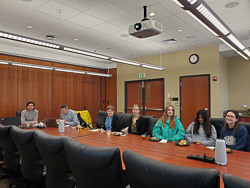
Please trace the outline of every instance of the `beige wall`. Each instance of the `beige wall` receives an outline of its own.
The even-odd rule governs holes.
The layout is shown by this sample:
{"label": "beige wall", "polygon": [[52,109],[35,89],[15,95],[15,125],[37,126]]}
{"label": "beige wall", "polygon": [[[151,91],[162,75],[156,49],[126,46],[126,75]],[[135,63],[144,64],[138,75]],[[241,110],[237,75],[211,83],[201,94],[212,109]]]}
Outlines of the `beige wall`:
{"label": "beige wall", "polygon": [[[147,79],[164,78],[165,84],[165,103],[170,101],[166,94],[170,94],[171,97],[179,97],[179,80],[180,76],[210,74],[211,78],[210,87],[211,85],[211,117],[220,117],[221,111],[226,105],[225,101],[221,102],[221,93],[220,86],[227,82],[227,75],[224,70],[220,72],[220,68],[226,67],[225,63],[226,61],[224,57],[220,58],[218,45],[200,48],[191,49],[175,53],[165,54],[162,57],[162,66],[165,67],[165,71],[160,71],[121,64],[117,64],[117,105],[118,111],[124,111],[124,82],[132,80],[139,80],[138,74],[143,72],[147,74]],[[136,60],[148,64],[160,65],[160,56],[152,56],[143,58]],[[189,56],[194,53],[198,54],[200,59],[198,63],[194,65],[190,64],[188,60]],[[176,114],[179,116],[180,111],[179,106],[176,106]],[[218,77],[218,81],[214,82],[212,80],[213,75]],[[223,96],[228,92],[224,87],[223,92]],[[220,59],[224,60],[220,63]],[[219,77],[226,77],[222,78]]]}
{"label": "beige wall", "polygon": [[229,67],[228,74],[228,78],[229,86],[228,84],[229,108],[232,109],[240,110],[244,110],[246,109],[242,106],[246,104],[248,109],[249,107],[250,109],[250,61],[245,60],[245,59],[240,56],[237,57],[229,58],[229,64],[228,69]]}
{"label": "beige wall", "polygon": [[221,54],[219,54],[219,73],[220,85],[220,116],[217,117],[223,117],[223,111],[227,110],[228,108],[228,59],[230,59]]}

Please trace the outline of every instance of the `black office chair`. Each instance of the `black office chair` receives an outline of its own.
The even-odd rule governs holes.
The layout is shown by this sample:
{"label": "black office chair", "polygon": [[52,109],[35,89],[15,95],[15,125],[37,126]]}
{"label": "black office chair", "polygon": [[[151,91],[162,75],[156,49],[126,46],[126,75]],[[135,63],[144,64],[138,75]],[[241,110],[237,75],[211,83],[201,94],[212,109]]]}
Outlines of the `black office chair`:
{"label": "black office chair", "polygon": [[33,138],[34,132],[33,130],[23,130],[17,127],[13,126],[12,126],[10,130],[12,139],[14,142],[19,152],[22,157],[21,168],[21,172],[24,178],[28,180],[27,183],[28,185],[38,187],[45,187],[45,183],[43,174],[44,168],[41,157],[36,146]]}
{"label": "black office chair", "polygon": [[16,117],[20,117],[21,119],[21,115],[22,111],[16,111]]}
{"label": "black office chair", "polygon": [[151,118],[150,122],[151,120],[150,125],[150,126],[148,130],[149,134],[150,132],[149,136],[152,136],[153,134],[153,130],[155,125],[159,119],[157,118]]}
{"label": "black office chair", "polygon": [[96,124],[97,126],[97,128],[102,128],[104,126],[104,122],[107,115],[107,113],[108,112],[99,110],[98,112]]}
{"label": "black office chair", "polygon": [[248,181],[246,180],[233,175],[232,174],[224,173],[222,176],[224,184],[224,188],[249,188],[250,186],[250,181]]}
{"label": "black office chair", "polygon": [[210,118],[210,120],[211,124],[215,127],[217,134],[217,138],[220,138],[220,133],[221,131],[224,127],[225,123],[225,119],[223,118]]}
{"label": "black office chair", "polygon": [[156,117],[154,116],[143,116],[141,117],[145,118],[145,128],[144,132],[146,132],[142,135],[146,135],[151,137],[152,135],[151,126],[152,128],[152,118]]}
{"label": "black office chair", "polygon": [[[63,141],[64,137],[54,136],[52,136],[41,131],[35,131],[33,136],[36,145],[44,163],[46,167],[46,172],[45,181],[47,188],[73,188],[75,187],[75,183],[71,178],[71,171],[68,165],[65,152],[63,145]],[[71,155],[75,155],[75,153],[71,153]]]}
{"label": "black office chair", "polygon": [[11,180],[9,187],[10,188],[13,186],[11,185],[24,185],[24,180],[22,174],[21,176],[20,167],[20,155],[16,146],[11,137],[11,135],[10,130],[11,126],[4,126],[0,124],[0,142],[3,149],[3,159],[4,165],[6,168],[7,177]]}
{"label": "black office chair", "polygon": [[165,163],[154,160],[143,156],[139,154],[128,149],[125,149],[123,153],[123,160],[126,167],[126,171],[128,182],[132,188],[150,188],[154,187],[161,188],[166,187],[181,188],[185,187],[186,188],[219,188],[220,184],[220,175],[219,171],[215,169],[199,168],[193,168],[175,165]]}
{"label": "black office chair", "polygon": [[68,163],[73,174],[73,176],[76,181],[76,188],[93,188],[97,187],[108,188],[120,188],[125,186],[123,182],[122,169],[120,153],[119,149],[115,147],[100,147],[88,146],[78,142],[68,137],[64,141],[64,146],[66,153]]}
{"label": "black office chair", "polygon": [[131,116],[132,118],[133,114],[127,113],[122,113],[118,112],[116,115],[118,116],[120,124],[119,127],[120,125],[120,129],[123,129],[129,126],[129,121],[128,121]]}

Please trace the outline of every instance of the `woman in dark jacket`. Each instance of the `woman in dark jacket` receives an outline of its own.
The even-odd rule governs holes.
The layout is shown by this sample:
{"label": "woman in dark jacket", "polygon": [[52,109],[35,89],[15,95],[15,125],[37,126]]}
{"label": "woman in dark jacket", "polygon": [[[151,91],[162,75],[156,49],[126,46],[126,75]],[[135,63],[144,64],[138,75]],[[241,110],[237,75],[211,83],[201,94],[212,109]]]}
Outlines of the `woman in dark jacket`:
{"label": "woman in dark jacket", "polygon": [[139,105],[135,104],[132,109],[134,115],[129,119],[129,123],[128,132],[130,134],[142,135],[141,134],[145,133],[145,119],[141,116],[139,114],[140,112]]}
{"label": "woman in dark jacket", "polygon": [[119,118],[115,115],[114,114],[115,109],[114,106],[110,105],[107,108],[107,116],[104,121],[103,123],[104,127],[103,125],[104,130],[119,131],[120,131],[119,124]]}

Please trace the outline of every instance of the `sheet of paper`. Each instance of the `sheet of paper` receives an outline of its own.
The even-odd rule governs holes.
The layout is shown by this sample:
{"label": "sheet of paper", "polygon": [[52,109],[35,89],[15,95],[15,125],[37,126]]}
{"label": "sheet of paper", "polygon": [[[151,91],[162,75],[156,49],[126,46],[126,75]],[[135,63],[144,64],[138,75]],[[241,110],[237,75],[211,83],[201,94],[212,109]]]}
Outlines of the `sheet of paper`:
{"label": "sheet of paper", "polygon": [[210,147],[205,147],[212,150],[213,150],[216,148],[212,146],[208,146]]}
{"label": "sheet of paper", "polygon": [[159,142],[162,143],[167,143],[168,139],[163,139]]}
{"label": "sheet of paper", "polygon": [[70,127],[70,125],[66,125],[63,127]]}
{"label": "sheet of paper", "polygon": [[100,130],[96,129],[93,129],[88,131],[94,132],[98,132]]}

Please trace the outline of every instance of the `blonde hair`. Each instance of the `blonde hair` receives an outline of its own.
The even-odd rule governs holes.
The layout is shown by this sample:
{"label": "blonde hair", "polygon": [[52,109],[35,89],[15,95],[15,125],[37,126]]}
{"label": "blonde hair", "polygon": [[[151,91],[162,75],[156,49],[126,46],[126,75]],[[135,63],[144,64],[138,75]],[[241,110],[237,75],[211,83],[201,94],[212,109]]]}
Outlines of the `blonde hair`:
{"label": "blonde hair", "polygon": [[138,104],[134,104],[132,108],[133,109],[135,108],[133,107],[138,107],[140,111],[140,108]]}
{"label": "blonde hair", "polygon": [[167,119],[167,112],[170,106],[171,107],[173,108],[173,115],[171,116],[170,123],[170,127],[168,128],[173,129],[175,128],[175,120],[174,122],[175,114],[174,116],[175,111],[174,107],[171,105],[167,105],[169,106],[166,106],[162,117],[161,118],[162,123],[165,128],[165,125],[166,127],[165,122]]}
{"label": "blonde hair", "polygon": [[115,110],[114,106],[110,105],[107,107],[107,111],[110,110],[115,111]]}

